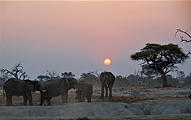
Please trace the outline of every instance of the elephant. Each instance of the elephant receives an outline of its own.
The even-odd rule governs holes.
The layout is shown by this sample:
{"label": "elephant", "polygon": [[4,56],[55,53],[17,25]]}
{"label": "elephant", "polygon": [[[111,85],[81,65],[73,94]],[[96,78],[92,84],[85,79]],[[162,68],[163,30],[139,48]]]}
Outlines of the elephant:
{"label": "elephant", "polygon": [[8,106],[12,105],[12,96],[23,96],[24,101],[24,105],[27,105],[27,101],[29,100],[29,105],[30,105],[34,104],[32,102],[32,93],[30,92],[35,92],[36,90],[39,91],[40,89],[40,85],[38,81],[24,80],[20,80],[15,78],[11,78],[5,82],[3,88],[5,92],[6,96],[6,105]]}
{"label": "elephant", "polygon": [[91,102],[92,95],[93,91],[93,86],[91,84],[85,83],[78,83],[76,89],[77,89],[76,92],[76,97],[78,100],[78,102],[85,102],[85,97],[87,100],[87,102]]}
{"label": "elephant", "polygon": [[63,79],[50,80],[46,81],[41,84],[42,90],[40,91],[41,95],[41,100],[40,105],[42,106],[45,100],[46,100],[48,105],[50,106],[51,104],[51,98],[54,97],[61,95],[62,99],[62,103],[67,103],[68,95],[68,90],[72,89],[73,88],[74,90],[77,83],[77,80],[74,78],[61,78]]}
{"label": "elephant", "polygon": [[105,97],[108,97],[108,87],[109,89],[109,98],[112,98],[112,88],[115,80],[115,76],[110,72],[102,72],[100,75],[101,89],[101,97],[103,100],[104,96],[104,87],[106,91]]}

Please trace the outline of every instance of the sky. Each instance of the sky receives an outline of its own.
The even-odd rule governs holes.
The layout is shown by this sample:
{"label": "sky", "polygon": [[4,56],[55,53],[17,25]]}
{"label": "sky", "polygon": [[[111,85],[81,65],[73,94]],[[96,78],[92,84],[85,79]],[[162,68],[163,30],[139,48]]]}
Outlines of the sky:
{"label": "sky", "polygon": [[[58,74],[72,71],[78,78],[81,73],[95,71],[101,72],[104,71],[111,71],[116,75],[125,75],[134,74],[141,69],[139,62],[133,61],[131,60],[130,56],[144,47],[146,43],[150,43],[167,44],[171,43],[178,44],[187,52],[190,48],[190,43],[181,43],[179,37],[175,38],[175,33],[177,28],[180,28],[191,33],[191,1],[135,1],[123,1],[119,2],[115,1],[101,1],[81,2],[77,1],[73,2],[63,1],[59,1],[55,2],[51,1],[13,1],[6,2],[0,1],[0,68],[4,68],[11,69],[16,64],[21,63],[29,76],[33,79],[42,74],[46,74],[46,70],[54,71]],[[180,71],[181,69],[187,74],[191,72],[191,58],[184,63],[178,66]],[[111,58],[111,65],[107,66],[104,65],[104,58]]]}

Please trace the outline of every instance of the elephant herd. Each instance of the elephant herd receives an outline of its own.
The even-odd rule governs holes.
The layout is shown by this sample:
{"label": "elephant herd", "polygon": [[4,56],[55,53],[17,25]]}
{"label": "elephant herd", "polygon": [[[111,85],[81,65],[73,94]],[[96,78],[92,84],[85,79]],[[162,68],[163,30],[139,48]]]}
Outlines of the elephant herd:
{"label": "elephant herd", "polygon": [[[14,78],[10,78],[12,79],[7,80],[4,85],[3,87],[4,91],[6,94],[6,105],[8,106],[12,105],[12,96],[23,96],[24,101],[24,105],[27,105],[27,101],[29,101],[29,105],[32,105],[32,92],[39,91],[40,91],[40,105],[43,105],[45,101],[46,101],[48,105],[51,105],[51,100],[52,98],[57,96],[61,96],[62,100],[62,103],[67,103],[68,97],[68,91],[73,88],[74,89],[76,89],[76,98],[78,101],[79,102],[84,102],[86,98],[87,100],[87,102],[91,102],[91,100],[93,92],[93,86],[90,84],[83,82],[79,82],[74,78],[64,78],[53,80],[49,80],[44,82],[25,80],[21,80]],[[104,96],[104,87],[106,92],[104,97],[108,97],[108,88],[109,90],[109,98],[112,98],[112,88],[115,80],[115,76],[110,72],[102,72],[100,76],[101,88],[101,97],[103,100]]]}

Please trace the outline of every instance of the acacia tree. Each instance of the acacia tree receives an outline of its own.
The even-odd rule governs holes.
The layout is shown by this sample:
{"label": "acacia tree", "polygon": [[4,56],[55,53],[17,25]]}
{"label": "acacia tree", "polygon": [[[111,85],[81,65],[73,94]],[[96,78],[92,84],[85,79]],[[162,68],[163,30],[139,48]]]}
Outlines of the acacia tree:
{"label": "acacia tree", "polygon": [[61,76],[64,78],[74,78],[75,76],[76,75],[71,72],[65,72],[60,74],[62,75]]}
{"label": "acacia tree", "polygon": [[80,79],[97,79],[99,78],[95,75],[93,74],[95,73],[89,72],[87,73],[82,73]]}
{"label": "acacia tree", "polygon": [[50,79],[50,76],[46,75],[41,75],[37,76],[37,79],[41,81],[45,81]]}
{"label": "acacia tree", "polygon": [[15,79],[20,79],[24,80],[29,76],[25,73],[27,72],[24,72],[23,67],[20,63],[18,64],[17,64],[10,70],[2,68],[4,69],[1,69],[1,73],[2,72],[6,74],[8,74],[12,77],[17,78]]}
{"label": "acacia tree", "polygon": [[37,79],[41,81],[53,80],[58,79],[61,77],[55,73],[57,72],[47,70],[47,72],[46,70],[47,74],[43,75],[42,74],[37,76],[36,80]]}
{"label": "acacia tree", "polygon": [[156,44],[152,44],[148,43],[140,52],[136,52],[136,53],[131,55],[132,60],[142,61],[141,65],[144,66],[144,65],[148,65],[148,69],[149,68],[153,69],[159,72],[163,81],[163,87],[168,87],[167,81],[166,74],[172,71],[176,68],[176,64],[184,62],[184,60],[188,58],[188,56],[177,46],[179,45],[172,44],[164,45]]}

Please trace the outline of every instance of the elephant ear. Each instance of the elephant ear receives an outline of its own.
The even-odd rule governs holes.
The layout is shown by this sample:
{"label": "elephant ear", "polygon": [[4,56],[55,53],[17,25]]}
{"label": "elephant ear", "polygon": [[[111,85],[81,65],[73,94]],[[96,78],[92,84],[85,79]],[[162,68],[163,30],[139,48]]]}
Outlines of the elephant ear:
{"label": "elephant ear", "polygon": [[34,85],[30,82],[32,81],[27,80],[23,82],[25,82],[24,88],[25,86],[25,89],[33,92],[35,91]]}
{"label": "elephant ear", "polygon": [[41,86],[39,82],[37,81],[33,81],[33,83],[35,90],[40,91],[41,90]]}

